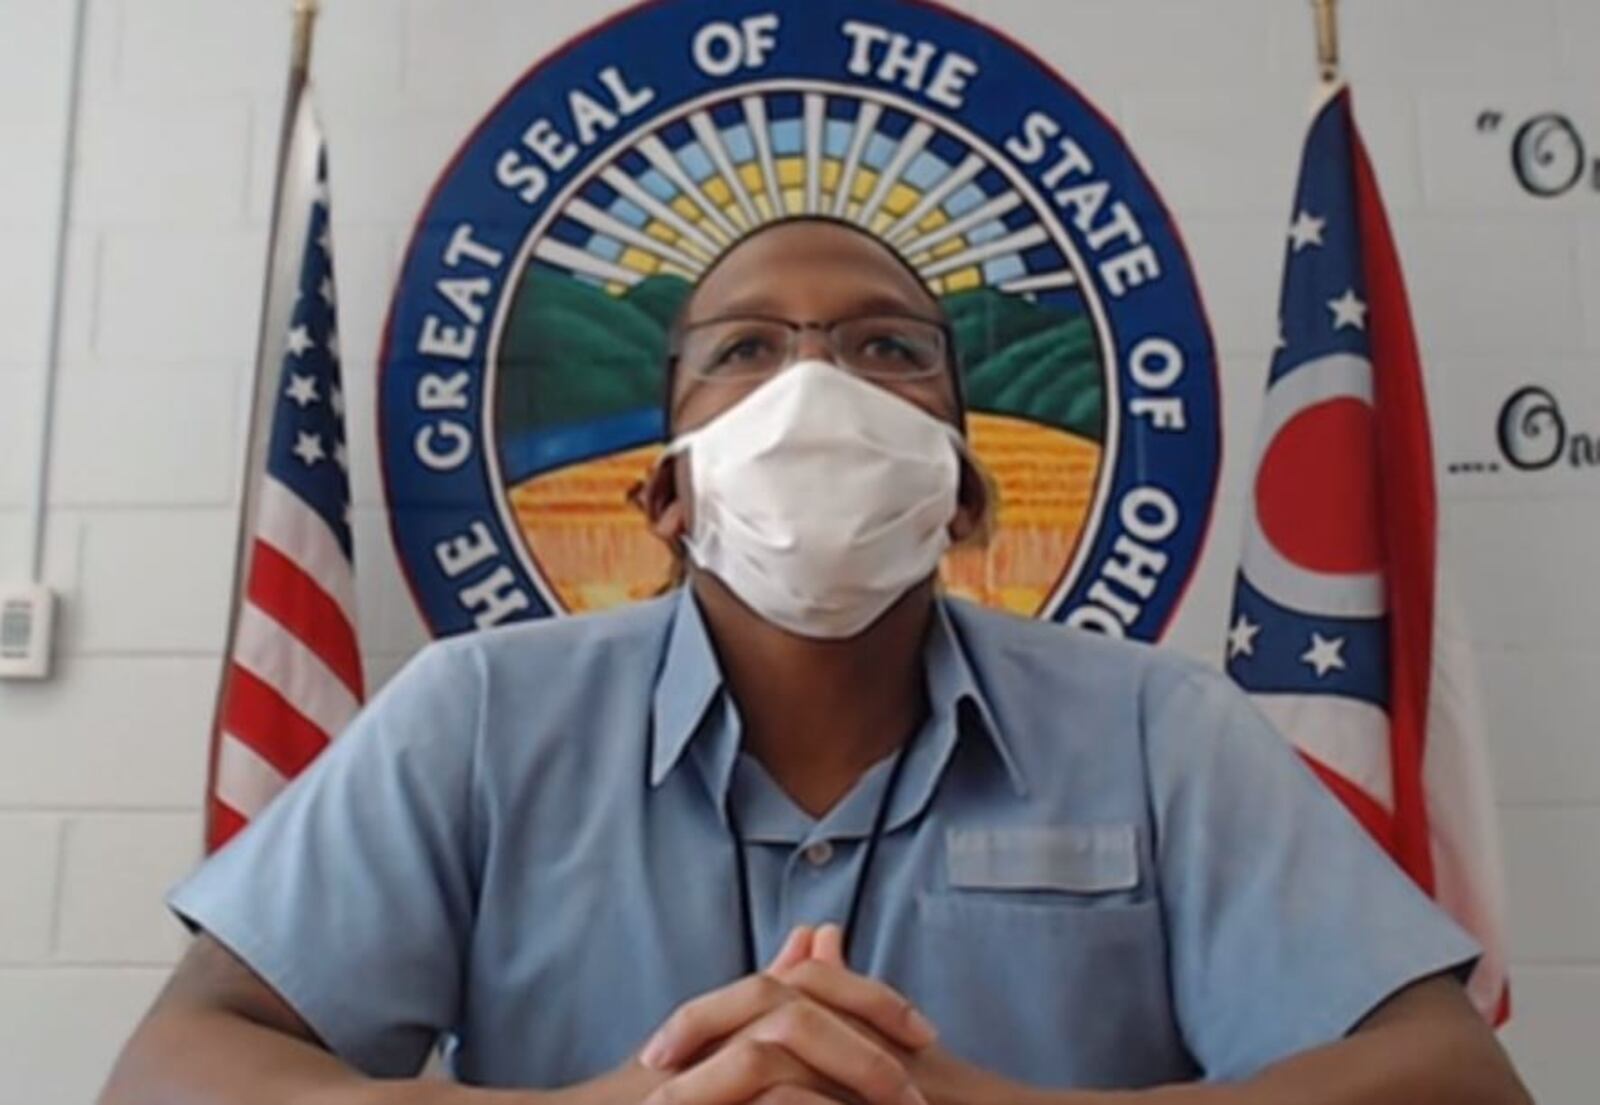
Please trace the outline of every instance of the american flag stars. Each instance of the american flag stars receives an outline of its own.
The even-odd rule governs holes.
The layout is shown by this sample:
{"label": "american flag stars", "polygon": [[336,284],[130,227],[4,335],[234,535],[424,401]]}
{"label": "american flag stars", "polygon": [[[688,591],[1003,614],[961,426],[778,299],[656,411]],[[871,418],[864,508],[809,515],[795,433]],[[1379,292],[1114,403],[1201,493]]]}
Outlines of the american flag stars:
{"label": "american flag stars", "polygon": [[307,466],[313,466],[326,457],[320,436],[314,433],[300,432],[297,436],[297,442],[292,451]]}
{"label": "american flag stars", "polygon": [[302,324],[292,327],[287,339],[287,347],[290,354],[297,358],[301,358],[316,345],[310,334],[308,327]]}
{"label": "american flag stars", "polygon": [[1349,327],[1364,330],[1366,326],[1367,305],[1352,288],[1347,290],[1342,296],[1329,302],[1328,306],[1334,317],[1334,325],[1337,330]]}
{"label": "american flag stars", "polygon": [[1323,235],[1328,221],[1324,218],[1318,218],[1305,211],[1301,211],[1290,228],[1290,236],[1293,252],[1298,253],[1307,248],[1324,244]]}
{"label": "american flag stars", "polygon": [[314,376],[291,374],[290,382],[286,390],[287,397],[303,410],[308,405],[318,401],[320,397],[316,387],[316,380]]}
{"label": "american flag stars", "polygon": [[343,422],[346,406],[340,383],[339,345],[336,311],[337,295],[331,256],[326,186],[319,185],[310,214],[296,297],[285,339],[280,404],[268,457],[268,475],[280,479],[311,508],[333,532],[342,547],[348,548],[348,448]]}

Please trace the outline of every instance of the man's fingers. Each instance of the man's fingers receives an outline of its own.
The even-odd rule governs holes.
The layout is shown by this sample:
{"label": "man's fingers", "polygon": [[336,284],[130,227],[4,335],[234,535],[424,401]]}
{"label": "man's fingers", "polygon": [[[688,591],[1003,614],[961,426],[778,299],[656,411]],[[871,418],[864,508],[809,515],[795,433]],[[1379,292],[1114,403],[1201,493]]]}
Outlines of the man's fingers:
{"label": "man's fingers", "polygon": [[767,969],[767,974],[775,976],[813,956],[815,952],[815,936],[811,927],[802,925],[792,930],[781,949]]}
{"label": "man's fingers", "polygon": [[887,1049],[851,1027],[839,1016],[812,1001],[789,1002],[752,1025],[747,1034],[751,1039],[780,1045],[811,1069],[868,1105],[929,1105],[914,1084],[905,1065]]}
{"label": "man's fingers", "polygon": [[811,1089],[788,1085],[780,1085],[764,1092],[748,1105],[840,1105],[839,1100]]}
{"label": "man's fingers", "polygon": [[813,958],[784,972],[781,977],[782,983],[832,1009],[862,1022],[894,1043],[911,1050],[920,1050],[937,1040],[937,1030],[908,1000],[881,982],[852,972],[844,967]]}
{"label": "man's fingers", "polygon": [[644,1105],[741,1105],[781,1087],[804,1088],[816,1093],[827,1088],[827,1083],[780,1044],[746,1038],[736,1041],[707,1059],[661,1085],[645,1100]]}
{"label": "man's fingers", "polygon": [[746,977],[728,986],[690,1001],[679,1007],[657,1031],[640,1052],[639,1061],[648,1068],[663,1070],[679,1065],[712,1044],[734,1034],[762,1016],[795,997],[794,991],[768,974],[759,974]]}
{"label": "man's fingers", "polygon": [[811,957],[836,966],[842,967],[846,966],[844,954],[843,929],[839,924],[829,923],[817,929],[812,942]]}

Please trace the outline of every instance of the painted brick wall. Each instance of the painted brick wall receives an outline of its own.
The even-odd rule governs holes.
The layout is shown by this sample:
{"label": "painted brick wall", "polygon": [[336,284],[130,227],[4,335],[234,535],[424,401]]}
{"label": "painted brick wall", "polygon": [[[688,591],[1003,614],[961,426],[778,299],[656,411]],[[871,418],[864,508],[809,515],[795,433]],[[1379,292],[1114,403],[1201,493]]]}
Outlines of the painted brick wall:
{"label": "painted brick wall", "polygon": [[[159,903],[162,890],[196,859],[206,726],[224,628],[238,466],[288,27],[286,0],[90,0],[47,529],[48,576],[65,596],[58,678],[44,686],[0,685],[0,1100],[87,1104],[115,1051],[183,945]],[[1404,252],[1426,350],[1442,457],[1477,460],[1490,450],[1497,407],[1516,385],[1539,381],[1561,395],[1571,417],[1600,428],[1600,194],[1536,203],[1510,184],[1505,137],[1477,134],[1479,112],[1502,107],[1512,123],[1539,109],[1600,104],[1600,6],[1588,0],[1371,0],[1345,5],[1347,63]],[[1473,634],[1482,654],[1510,878],[1518,1017],[1506,1037],[1544,1105],[1588,1105],[1600,1078],[1600,744],[1600,588],[1593,581],[1600,527],[1600,473],[1446,481],[1446,524]],[[1173,642],[1215,659],[1238,545],[1241,492],[1273,327],[1284,225],[1311,87],[1309,12],[1293,0],[966,0],[960,4],[1033,44],[1116,118],[1173,206],[1194,253],[1224,356],[1228,463],[1210,550]],[[318,45],[319,98],[332,144],[342,343],[347,355],[362,620],[370,670],[382,679],[424,640],[387,542],[373,444],[373,371],[378,330],[409,220],[457,141],[525,64],[617,4],[501,0],[328,0]],[[25,572],[24,513],[55,262],[50,230],[66,116],[70,3],[0,0],[0,578]],[[1600,143],[1600,112],[1589,111],[1590,139]]]}

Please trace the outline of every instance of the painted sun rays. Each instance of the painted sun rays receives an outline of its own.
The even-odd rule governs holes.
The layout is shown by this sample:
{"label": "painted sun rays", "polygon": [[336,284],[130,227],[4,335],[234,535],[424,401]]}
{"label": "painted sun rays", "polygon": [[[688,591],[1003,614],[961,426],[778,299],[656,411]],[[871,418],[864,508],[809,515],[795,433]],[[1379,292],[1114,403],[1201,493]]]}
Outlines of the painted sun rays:
{"label": "painted sun rays", "polygon": [[1074,286],[1075,274],[1036,211],[983,154],[929,120],[873,99],[811,91],[776,95],[751,92],[688,113],[651,131],[576,188],[533,251],[540,261],[619,294],[658,274],[694,281],[729,246],[762,224],[798,214],[821,214],[856,222],[893,244],[939,294],[986,286],[1023,294]]}

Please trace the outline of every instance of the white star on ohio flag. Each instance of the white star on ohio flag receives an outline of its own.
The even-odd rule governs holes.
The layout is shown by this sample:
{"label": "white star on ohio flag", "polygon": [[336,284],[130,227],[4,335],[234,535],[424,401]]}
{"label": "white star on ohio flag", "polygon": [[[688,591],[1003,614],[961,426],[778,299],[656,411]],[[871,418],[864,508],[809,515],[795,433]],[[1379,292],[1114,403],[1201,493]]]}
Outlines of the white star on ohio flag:
{"label": "white star on ohio flag", "polygon": [[1242,612],[1237,621],[1228,633],[1228,650],[1230,659],[1241,656],[1253,656],[1255,640],[1262,627],[1250,621]]}
{"label": "white star on ohio flag", "polygon": [[314,433],[300,431],[297,435],[297,443],[292,451],[309,467],[326,458],[322,442],[320,436]]}
{"label": "white star on ohio flag", "polygon": [[1348,326],[1364,330],[1368,305],[1358,297],[1353,289],[1348,289],[1343,296],[1329,302],[1328,307],[1333,311],[1335,330],[1342,329]]}
{"label": "white star on ohio flag", "polygon": [[335,288],[331,277],[324,277],[319,284],[319,295],[329,307],[335,306],[336,298]]}
{"label": "white star on ohio flag", "polygon": [[304,356],[305,352],[313,347],[315,343],[306,325],[297,325],[290,330],[287,343],[290,353],[296,357]]}
{"label": "white star on ohio flag", "polygon": [[1314,669],[1318,678],[1325,678],[1331,670],[1346,670],[1347,666],[1342,654],[1345,641],[1344,637],[1325,638],[1313,631],[1311,647],[1299,658]]}
{"label": "white star on ohio flag", "polygon": [[310,404],[319,400],[315,377],[291,374],[291,382],[286,390],[287,397],[298,405],[302,410]]}
{"label": "white star on ohio flag", "polygon": [[1290,233],[1294,253],[1298,253],[1310,246],[1320,246],[1324,245],[1323,234],[1327,224],[1327,219],[1314,217],[1308,212],[1302,211],[1291,226]]}

